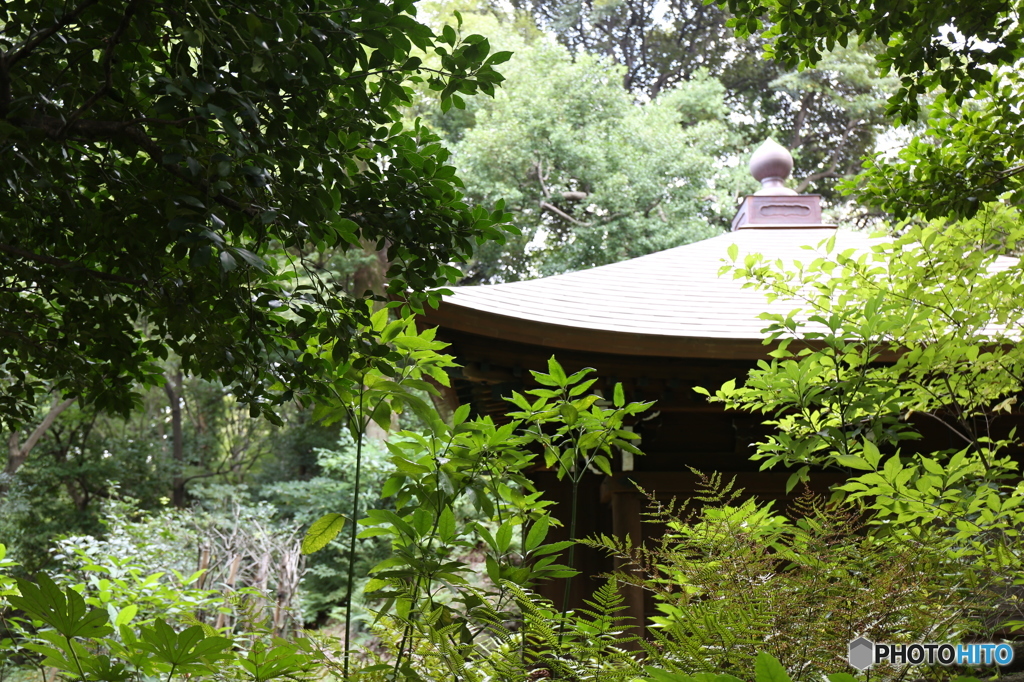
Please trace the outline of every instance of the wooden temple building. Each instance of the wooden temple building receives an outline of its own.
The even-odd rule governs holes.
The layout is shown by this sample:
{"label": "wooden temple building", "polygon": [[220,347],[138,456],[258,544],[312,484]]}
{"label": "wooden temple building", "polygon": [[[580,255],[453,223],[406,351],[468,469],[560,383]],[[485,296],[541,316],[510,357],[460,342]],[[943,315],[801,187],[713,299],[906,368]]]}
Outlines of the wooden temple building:
{"label": "wooden temple building", "polygon": [[[741,380],[771,349],[763,343],[765,322],[758,316],[769,308],[764,295],[719,272],[733,243],[741,253],[757,253],[786,262],[808,257],[804,245],[817,245],[835,234],[841,247],[867,247],[868,237],[822,223],[819,195],[799,195],[783,186],[792,168],[792,157],[781,146],[769,141],[750,160],[751,173],[762,182],[762,190],[744,198],[728,234],[622,262],[535,280],[484,286],[459,287],[423,319],[424,326],[438,326],[438,339],[448,342],[462,368],[453,375],[450,403],[470,404],[477,413],[501,416],[511,408],[502,396],[532,388],[530,369],[546,371],[548,358],[555,355],[568,373],[592,366],[600,380],[594,385],[608,396],[616,381],[624,385],[627,400],[654,400],[657,404],[635,425],[645,457],[620,456],[611,477],[590,473],[581,490],[579,536],[608,532],[642,541],[647,530],[640,514],[647,500],[637,491],[637,485],[664,498],[689,496],[697,481],[688,468],[734,474],[737,486],[763,498],[785,498],[786,472],[761,472],[748,458],[763,429],[757,416],[726,411],[693,390],[696,385],[714,390],[730,379]],[[573,580],[572,603],[579,605],[600,583],[590,577],[613,569],[610,559],[597,551],[579,547],[575,564],[585,575]],[[532,477],[556,504],[556,517],[568,510],[571,489],[552,472],[539,470]],[[636,592],[626,592],[629,614],[641,622],[653,607]],[[818,482],[824,487],[840,478],[818,474]],[[550,596],[561,595],[560,585],[549,585]],[[774,307],[786,312],[795,306],[780,302]]]}

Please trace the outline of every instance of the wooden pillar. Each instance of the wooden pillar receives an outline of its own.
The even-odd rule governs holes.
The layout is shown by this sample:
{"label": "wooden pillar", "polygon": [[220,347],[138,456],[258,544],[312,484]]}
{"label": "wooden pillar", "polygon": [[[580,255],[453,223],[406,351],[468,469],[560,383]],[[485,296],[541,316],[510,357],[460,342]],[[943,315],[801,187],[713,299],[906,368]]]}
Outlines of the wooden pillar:
{"label": "wooden pillar", "polygon": [[[613,533],[620,540],[629,537],[634,547],[644,543],[641,512],[645,501],[637,490],[630,491],[624,490],[611,493]],[[620,584],[620,592],[624,598],[627,608],[624,614],[631,619],[633,634],[640,636],[644,635],[646,617],[644,605],[644,590],[636,585]],[[627,568],[624,561],[617,558],[615,562],[615,570],[619,571]]]}

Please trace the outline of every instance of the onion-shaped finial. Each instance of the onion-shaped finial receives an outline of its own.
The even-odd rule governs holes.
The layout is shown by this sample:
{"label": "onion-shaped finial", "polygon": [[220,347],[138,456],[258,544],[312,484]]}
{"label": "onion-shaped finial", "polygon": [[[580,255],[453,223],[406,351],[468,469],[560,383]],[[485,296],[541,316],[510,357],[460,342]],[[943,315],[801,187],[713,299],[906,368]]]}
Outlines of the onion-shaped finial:
{"label": "onion-shaped finial", "polygon": [[788,150],[769,138],[752,154],[749,164],[749,168],[751,175],[762,183],[762,188],[754,194],[758,195],[796,195],[794,191],[785,187],[784,182],[789,177],[793,167],[793,158]]}

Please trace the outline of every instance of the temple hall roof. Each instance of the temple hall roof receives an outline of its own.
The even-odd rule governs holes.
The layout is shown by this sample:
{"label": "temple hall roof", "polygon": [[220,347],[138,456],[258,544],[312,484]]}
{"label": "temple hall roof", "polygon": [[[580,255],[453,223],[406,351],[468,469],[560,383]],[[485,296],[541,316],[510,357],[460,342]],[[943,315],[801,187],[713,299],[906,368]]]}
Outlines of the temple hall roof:
{"label": "temple hall roof", "polygon": [[748,288],[729,274],[718,276],[732,244],[736,244],[740,254],[755,253],[787,262],[814,259],[814,252],[801,247],[815,247],[835,234],[838,251],[848,248],[868,249],[870,240],[866,235],[822,226],[775,229],[742,229],[720,236],[614,264],[534,280],[483,286],[456,287],[437,310],[428,311],[426,323],[490,337],[560,348],[639,355],[683,357],[763,357],[762,330],[768,324],[758,316],[765,311],[786,312],[795,308],[793,302],[779,301],[769,306],[763,292]]}
{"label": "temple hall roof", "polygon": [[783,184],[793,165],[789,152],[769,139],[753,156],[750,163],[751,174],[763,183],[760,191],[743,199],[729,234],[617,263],[533,280],[481,286],[456,287],[436,310],[427,310],[423,323],[486,337],[562,349],[645,356],[755,359],[765,356],[762,312],[788,312],[797,306],[782,299],[769,305],[764,294],[719,271],[727,261],[730,246],[737,245],[740,254],[759,253],[770,259],[789,263],[816,257],[808,250],[835,235],[837,250],[870,248],[870,239],[864,234],[835,230],[835,226],[822,224],[819,195],[798,195]]}

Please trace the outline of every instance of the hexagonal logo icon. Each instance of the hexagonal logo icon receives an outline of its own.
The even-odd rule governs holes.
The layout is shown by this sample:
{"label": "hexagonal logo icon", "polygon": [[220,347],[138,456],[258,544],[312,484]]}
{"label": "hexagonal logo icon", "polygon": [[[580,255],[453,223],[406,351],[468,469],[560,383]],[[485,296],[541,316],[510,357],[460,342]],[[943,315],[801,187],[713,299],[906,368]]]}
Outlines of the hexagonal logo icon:
{"label": "hexagonal logo icon", "polygon": [[849,650],[848,661],[851,666],[859,670],[864,670],[868,668],[873,664],[874,654],[874,643],[863,637],[859,637],[849,643]]}

